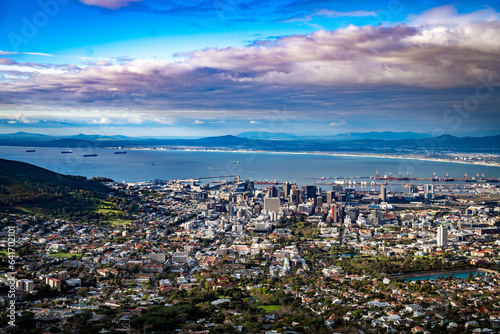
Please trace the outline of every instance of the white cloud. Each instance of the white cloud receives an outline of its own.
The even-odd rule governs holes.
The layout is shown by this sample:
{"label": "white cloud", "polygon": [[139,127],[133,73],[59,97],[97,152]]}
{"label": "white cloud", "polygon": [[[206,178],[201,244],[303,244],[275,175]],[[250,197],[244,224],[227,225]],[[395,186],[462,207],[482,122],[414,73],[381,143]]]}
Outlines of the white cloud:
{"label": "white cloud", "polygon": [[111,123],[111,120],[108,118],[103,116],[99,119],[93,119],[92,122],[94,124],[107,124]]}
{"label": "white cloud", "polygon": [[248,123],[250,124],[263,124],[261,122],[255,121],[253,121],[253,120]]}
{"label": "white cloud", "polygon": [[11,55],[24,55],[43,56],[54,56],[51,54],[35,52],[20,52],[10,51],[0,50],[0,56]]}
{"label": "white cloud", "polygon": [[[188,116],[196,124],[208,124],[213,120],[227,117],[226,110],[241,111],[238,116],[248,119],[263,119],[261,114],[244,114],[249,110],[262,110],[268,101],[270,107],[276,107],[275,101],[291,104],[315,104],[325,111],[333,102],[321,95],[327,90],[359,88],[366,89],[389,87],[422,87],[432,89],[474,86],[486,78],[497,83],[500,70],[500,20],[493,19],[499,15],[488,10],[489,16],[480,11],[469,13],[469,18],[458,25],[435,24],[415,25],[349,27],[330,31],[321,30],[308,35],[284,36],[272,41],[266,41],[250,46],[199,50],[183,54],[184,58],[176,62],[156,60],[135,60],[103,66],[99,63],[82,67],[13,62],[6,60],[0,67],[0,77],[3,81],[0,98],[4,105],[44,106],[48,108],[63,104],[79,111],[87,106],[111,108],[115,114],[108,116],[112,119],[123,110],[130,112],[122,119],[134,124],[151,121],[161,115],[169,119]],[[447,22],[467,14],[458,14],[448,7],[435,10],[446,12]],[[437,14],[424,12],[420,18],[414,17],[412,23],[422,21],[431,22]],[[469,19],[482,16],[489,18],[482,21]],[[99,120],[100,114],[88,118]]]}
{"label": "white cloud", "polygon": [[110,9],[118,9],[127,6],[131,3],[136,2],[142,2],[142,0],[78,0],[81,2],[87,5],[97,6],[100,7]]}
{"label": "white cloud", "polygon": [[345,120],[341,120],[339,121],[335,121],[330,123],[329,126],[342,126],[347,125],[346,121]]}
{"label": "white cloud", "polygon": [[423,12],[418,15],[410,15],[408,19],[411,25],[415,26],[438,25],[466,25],[475,22],[489,22],[498,21],[500,18],[499,14],[492,8],[487,8],[474,11],[470,13],[459,14],[458,10],[453,5],[446,5],[434,8],[433,8]]}
{"label": "white cloud", "polygon": [[22,114],[19,114],[14,117],[10,118],[7,122],[7,123],[12,124],[31,124],[38,123],[41,121],[33,119]]}

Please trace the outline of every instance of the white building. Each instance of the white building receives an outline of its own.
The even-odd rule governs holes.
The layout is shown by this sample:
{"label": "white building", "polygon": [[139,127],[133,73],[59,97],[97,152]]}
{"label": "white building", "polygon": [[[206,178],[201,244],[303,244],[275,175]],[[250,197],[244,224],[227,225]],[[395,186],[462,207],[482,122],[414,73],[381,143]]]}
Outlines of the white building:
{"label": "white building", "polygon": [[446,247],[448,244],[447,231],[447,227],[439,226],[437,230],[437,243],[438,247]]}
{"label": "white building", "polygon": [[26,292],[32,292],[34,288],[34,284],[32,280],[25,279],[21,279],[16,281],[16,289],[17,291]]}

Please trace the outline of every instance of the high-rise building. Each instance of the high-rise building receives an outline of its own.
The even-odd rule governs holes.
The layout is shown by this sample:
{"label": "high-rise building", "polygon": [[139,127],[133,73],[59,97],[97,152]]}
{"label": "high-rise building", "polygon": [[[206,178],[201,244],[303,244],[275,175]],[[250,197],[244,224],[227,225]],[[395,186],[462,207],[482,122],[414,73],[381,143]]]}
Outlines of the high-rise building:
{"label": "high-rise building", "polygon": [[428,199],[433,199],[435,198],[434,189],[434,185],[432,184],[426,184],[425,187],[425,198]]}
{"label": "high-rise building", "polygon": [[355,196],[355,189],[345,189],[345,200],[346,204],[351,204]]}
{"label": "high-rise building", "polygon": [[448,244],[447,231],[448,231],[447,227],[439,226],[437,230],[437,246],[440,247],[446,247]]}
{"label": "high-rise building", "polygon": [[283,185],[283,187],[284,197],[288,197],[291,193],[291,188],[292,184],[288,182],[284,182]]}
{"label": "high-rise building", "polygon": [[62,271],[58,272],[58,277],[57,277],[60,281],[64,281],[66,280],[68,276],[68,272],[66,271]]}
{"label": "high-rise building", "polygon": [[332,220],[335,224],[338,220],[337,215],[338,217],[336,205],[334,204],[332,204],[331,207],[331,214]]}
{"label": "high-rise building", "polygon": [[278,190],[275,186],[271,186],[268,190],[267,193],[268,197],[273,197],[271,198],[278,197]]}
{"label": "high-rise building", "polygon": [[32,280],[24,279],[19,279],[21,280],[17,280],[15,285],[17,291],[26,292],[32,292],[34,288],[34,284]]}
{"label": "high-rise building", "polygon": [[264,199],[264,210],[272,211],[277,212],[280,210],[280,199],[278,198],[273,198],[267,197],[265,198]]}
{"label": "high-rise building", "polygon": [[331,191],[327,191],[326,198],[328,206],[332,204],[334,200],[335,192]]}
{"label": "high-rise building", "polygon": [[381,186],[379,198],[383,201],[387,201],[387,191],[385,186]]}
{"label": "high-rise building", "polygon": [[49,278],[47,284],[52,288],[54,288],[58,290],[61,290],[62,286],[62,283],[59,279],[55,278],[51,278],[53,277]]}
{"label": "high-rise building", "polygon": [[321,207],[323,203],[323,198],[320,196],[319,195],[316,199],[316,205],[317,207]]}
{"label": "high-rise building", "polygon": [[313,185],[305,185],[301,187],[304,194],[305,198],[309,199],[314,198],[316,198],[317,192],[317,187]]}
{"label": "high-rise building", "polygon": [[300,203],[301,200],[300,193],[299,189],[293,189],[292,188],[290,198],[291,196],[291,202],[295,203],[296,204]]}

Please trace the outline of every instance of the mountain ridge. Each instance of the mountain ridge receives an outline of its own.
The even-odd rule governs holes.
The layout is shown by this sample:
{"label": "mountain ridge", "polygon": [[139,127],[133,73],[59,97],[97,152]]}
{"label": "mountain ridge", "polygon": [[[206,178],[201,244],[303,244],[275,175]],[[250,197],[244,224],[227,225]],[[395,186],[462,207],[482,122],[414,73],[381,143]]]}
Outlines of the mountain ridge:
{"label": "mountain ridge", "polygon": [[[265,138],[247,138],[231,135],[225,135],[192,139],[139,138],[125,137],[88,137],[81,135],[66,137],[55,137],[43,135],[39,137],[34,134],[19,133],[14,135],[0,135],[0,146],[56,147],[67,148],[85,147],[89,148],[120,147],[180,147],[240,149],[276,151],[341,151],[366,152],[427,151],[436,150],[469,151],[474,152],[481,151],[492,153],[500,151],[500,135],[479,137],[458,137],[448,134],[432,137],[420,138],[388,139],[352,138],[348,139],[314,138],[281,139]],[[366,136],[383,136],[387,133],[374,132]]]}

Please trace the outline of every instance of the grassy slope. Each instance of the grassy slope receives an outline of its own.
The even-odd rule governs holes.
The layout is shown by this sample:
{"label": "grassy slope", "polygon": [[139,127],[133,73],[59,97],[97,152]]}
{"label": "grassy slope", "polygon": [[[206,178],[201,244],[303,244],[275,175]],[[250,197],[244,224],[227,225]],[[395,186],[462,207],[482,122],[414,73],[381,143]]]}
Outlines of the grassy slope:
{"label": "grassy slope", "polygon": [[100,205],[102,200],[109,189],[96,180],[88,180],[84,177],[63,175],[29,164],[15,161],[0,159],[0,208],[9,209],[18,208],[25,212],[41,214],[47,214],[56,213],[60,215],[72,216],[95,211]]}

